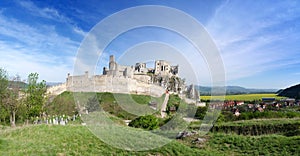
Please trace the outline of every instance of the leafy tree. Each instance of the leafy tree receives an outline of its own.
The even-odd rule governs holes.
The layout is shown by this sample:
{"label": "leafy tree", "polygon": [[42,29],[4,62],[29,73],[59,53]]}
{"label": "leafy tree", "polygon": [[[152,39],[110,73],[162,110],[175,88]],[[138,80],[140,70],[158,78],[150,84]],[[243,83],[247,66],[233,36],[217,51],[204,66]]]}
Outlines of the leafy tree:
{"label": "leafy tree", "polygon": [[46,90],[46,82],[43,80],[42,82],[38,82],[38,73],[30,73],[28,77],[28,85],[26,91],[26,99],[25,103],[27,110],[26,114],[27,120],[29,117],[33,117],[40,116],[42,113],[45,100]]}
{"label": "leafy tree", "polygon": [[159,127],[159,122],[157,118],[155,116],[151,115],[147,115],[145,116],[141,116],[133,120],[129,123],[129,126],[137,128],[142,128],[147,130],[151,130],[155,129]]}
{"label": "leafy tree", "polygon": [[91,97],[88,99],[86,108],[88,111],[89,112],[99,111],[100,110],[100,106],[97,96],[92,96],[94,97]]}
{"label": "leafy tree", "polygon": [[5,96],[6,92],[8,88],[8,80],[7,71],[5,69],[1,68],[0,69],[0,121],[4,121],[8,113],[5,108],[3,104],[3,100]]}
{"label": "leafy tree", "polygon": [[20,87],[18,84],[19,81],[20,83],[20,78],[21,77],[17,76],[13,78],[12,81],[10,81],[11,84],[9,89],[7,89],[3,96],[2,103],[4,107],[7,111],[9,113],[10,123],[12,127],[15,127],[16,118],[16,114],[20,105],[21,101],[22,101],[22,97],[20,95]]}
{"label": "leafy tree", "polygon": [[1,68],[0,69],[0,106],[1,118],[4,118],[9,117],[10,125],[13,127],[15,127],[16,119],[16,114],[22,99],[22,98],[20,95],[20,86],[19,84],[20,80],[20,76],[16,76],[10,81],[9,82],[7,71]]}
{"label": "leafy tree", "polygon": [[[8,75],[6,70],[2,68],[0,68],[0,94],[0,98],[2,98],[1,96],[3,96],[6,91],[8,87]],[[0,101],[1,103],[1,99]]]}

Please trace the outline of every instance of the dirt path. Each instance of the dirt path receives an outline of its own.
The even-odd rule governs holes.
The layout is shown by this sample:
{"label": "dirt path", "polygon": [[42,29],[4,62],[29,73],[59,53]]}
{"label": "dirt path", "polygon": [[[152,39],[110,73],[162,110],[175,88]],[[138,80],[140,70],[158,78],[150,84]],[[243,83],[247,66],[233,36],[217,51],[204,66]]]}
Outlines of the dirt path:
{"label": "dirt path", "polygon": [[167,116],[166,109],[169,98],[169,94],[167,92],[163,103],[161,109],[161,117],[163,118]]}

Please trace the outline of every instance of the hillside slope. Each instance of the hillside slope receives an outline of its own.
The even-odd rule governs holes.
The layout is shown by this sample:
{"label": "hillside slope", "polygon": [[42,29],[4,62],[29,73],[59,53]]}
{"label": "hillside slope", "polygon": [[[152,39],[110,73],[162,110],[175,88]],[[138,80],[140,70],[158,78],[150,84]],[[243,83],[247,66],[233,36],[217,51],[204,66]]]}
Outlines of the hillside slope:
{"label": "hillside slope", "polygon": [[300,99],[300,84],[296,85],[295,85],[285,89],[278,93],[280,94],[277,95],[282,96],[293,98]]}

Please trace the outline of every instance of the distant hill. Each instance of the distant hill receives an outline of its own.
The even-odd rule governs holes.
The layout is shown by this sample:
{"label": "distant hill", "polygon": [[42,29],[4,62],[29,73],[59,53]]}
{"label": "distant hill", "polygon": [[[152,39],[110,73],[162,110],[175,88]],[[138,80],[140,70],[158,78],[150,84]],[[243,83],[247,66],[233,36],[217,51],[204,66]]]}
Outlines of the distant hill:
{"label": "distant hill", "polygon": [[278,93],[279,96],[283,96],[287,97],[292,98],[300,99],[300,84],[296,85],[290,87],[283,90],[279,90]]}
{"label": "distant hill", "polygon": [[[279,89],[254,89],[246,88],[238,86],[226,86],[226,88],[222,87],[214,87],[213,89],[217,92],[221,91],[222,90],[226,89],[226,94],[241,94],[258,93],[274,93]],[[201,95],[210,95],[211,93],[212,87],[202,86],[198,86],[194,87],[197,88],[200,92]]]}
{"label": "distant hill", "polygon": [[19,88],[24,89],[28,86],[27,85],[25,82],[19,81],[9,81],[8,86],[9,84],[9,88],[13,88],[12,87],[17,85],[18,87]]}
{"label": "distant hill", "polygon": [[61,82],[46,82],[47,87],[48,87],[59,85],[63,83]]}

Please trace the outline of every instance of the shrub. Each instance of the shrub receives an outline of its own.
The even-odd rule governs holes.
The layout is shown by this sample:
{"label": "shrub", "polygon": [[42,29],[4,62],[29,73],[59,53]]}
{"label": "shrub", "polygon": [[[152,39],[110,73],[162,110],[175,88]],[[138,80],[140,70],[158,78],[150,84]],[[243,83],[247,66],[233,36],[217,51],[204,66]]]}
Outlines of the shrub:
{"label": "shrub", "polygon": [[202,120],[206,114],[208,108],[206,107],[199,107],[198,106],[197,111],[195,115],[195,118],[201,119]]}
{"label": "shrub", "polygon": [[142,128],[147,130],[151,130],[155,129],[159,127],[159,122],[157,118],[155,116],[151,115],[147,115],[145,116],[141,116],[133,120],[129,123],[129,126],[137,128]]}

